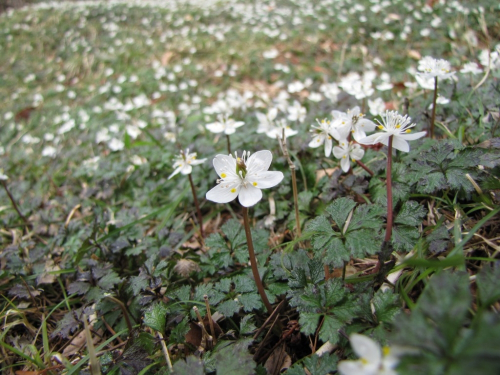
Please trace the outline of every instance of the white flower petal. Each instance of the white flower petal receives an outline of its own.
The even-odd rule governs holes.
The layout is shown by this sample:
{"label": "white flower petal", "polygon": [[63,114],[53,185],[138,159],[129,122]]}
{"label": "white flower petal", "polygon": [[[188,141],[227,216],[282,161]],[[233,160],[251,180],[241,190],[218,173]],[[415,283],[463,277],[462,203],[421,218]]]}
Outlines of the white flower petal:
{"label": "white flower petal", "polygon": [[328,157],[329,157],[332,151],[333,143],[333,141],[331,137],[329,136],[327,136],[325,142],[325,156]]}
{"label": "white flower petal", "polygon": [[322,145],[325,137],[324,134],[315,134],[312,139],[308,146],[312,148],[316,148]]}
{"label": "white flower petal", "polygon": [[334,146],[332,151],[335,158],[340,159],[345,155],[345,150],[342,148],[338,146]]}
{"label": "white flower petal", "polygon": [[260,201],[262,197],[262,192],[259,188],[255,187],[252,185],[248,185],[245,187],[242,186],[239,192],[238,198],[241,205],[245,207],[249,207],[254,205]]}
{"label": "white flower petal", "polygon": [[340,361],[337,368],[340,374],[343,375],[372,375],[374,374],[368,372],[361,361],[345,360],[344,361]]}
{"label": "white flower petal", "polygon": [[409,152],[410,149],[409,144],[409,143],[400,136],[393,136],[392,147],[398,150],[405,152]]}
{"label": "white flower petal", "polygon": [[426,135],[426,131],[421,132],[401,134],[400,137],[406,140],[415,140],[423,137]]}
{"label": "white flower petal", "polygon": [[377,368],[378,368],[381,362],[382,358],[382,353],[381,348],[378,343],[366,336],[358,334],[352,334],[349,338],[353,350],[359,357],[364,359]]}
{"label": "white flower petal", "polygon": [[192,166],[188,164],[185,164],[181,169],[181,174],[186,175],[190,174],[192,171]]}
{"label": "white flower petal", "polygon": [[225,178],[228,176],[237,177],[236,172],[236,160],[232,156],[228,155],[218,154],[213,160],[213,164],[216,172],[221,178]]}
{"label": "white flower petal", "polygon": [[363,157],[365,152],[358,144],[358,147],[355,147],[351,150],[350,155],[351,159],[356,160],[361,160]]}
{"label": "white flower petal", "polygon": [[274,187],[282,181],[284,177],[283,173],[279,171],[268,171],[264,172],[260,172],[257,176],[249,175],[248,173],[246,179],[254,186],[260,189],[269,188]]}
{"label": "white flower petal", "polygon": [[170,179],[181,171],[182,167],[181,165],[180,167],[176,168],[168,178],[169,179]]}
{"label": "white flower petal", "polygon": [[218,203],[226,203],[230,202],[235,199],[238,195],[239,191],[239,187],[236,183],[230,184],[220,183],[206,193],[206,199]]}
{"label": "white flower petal", "polygon": [[214,133],[219,133],[223,132],[225,127],[224,126],[222,123],[218,122],[216,122],[212,123],[206,124],[206,128],[210,131]]}
{"label": "white flower petal", "polygon": [[348,157],[346,156],[341,158],[341,167],[344,172],[348,172],[350,168],[350,161]]}
{"label": "white flower petal", "polygon": [[268,170],[271,164],[272,160],[272,153],[268,150],[264,150],[253,153],[248,159],[246,163],[248,169],[248,173],[252,173],[252,174]]}

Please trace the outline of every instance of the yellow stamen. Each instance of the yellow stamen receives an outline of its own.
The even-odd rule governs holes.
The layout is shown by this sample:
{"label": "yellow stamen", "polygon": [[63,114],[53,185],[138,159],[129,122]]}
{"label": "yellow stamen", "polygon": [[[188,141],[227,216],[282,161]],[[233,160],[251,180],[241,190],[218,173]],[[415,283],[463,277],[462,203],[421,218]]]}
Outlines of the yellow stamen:
{"label": "yellow stamen", "polygon": [[404,132],[409,133],[411,132],[411,129],[405,129],[407,130]]}
{"label": "yellow stamen", "polygon": [[383,350],[383,354],[384,356],[388,356],[390,353],[390,348],[388,346],[384,346],[382,350]]}
{"label": "yellow stamen", "polygon": [[228,177],[227,176],[225,173],[221,173],[221,177],[224,178]]}
{"label": "yellow stamen", "polygon": [[235,187],[234,189],[233,187],[231,190],[231,193],[235,193],[236,191]]}
{"label": "yellow stamen", "polygon": [[257,186],[257,182],[253,182],[253,186]]}
{"label": "yellow stamen", "polygon": [[364,364],[362,365],[367,365],[369,362],[367,359],[363,358],[360,359],[360,361]]}
{"label": "yellow stamen", "polygon": [[346,155],[343,155],[345,156],[341,157],[345,159],[346,157]]}
{"label": "yellow stamen", "polygon": [[399,124],[398,124],[396,125],[396,129],[398,129],[402,126]]}
{"label": "yellow stamen", "polygon": [[381,125],[380,125],[377,127],[381,130],[382,130],[385,128]]}

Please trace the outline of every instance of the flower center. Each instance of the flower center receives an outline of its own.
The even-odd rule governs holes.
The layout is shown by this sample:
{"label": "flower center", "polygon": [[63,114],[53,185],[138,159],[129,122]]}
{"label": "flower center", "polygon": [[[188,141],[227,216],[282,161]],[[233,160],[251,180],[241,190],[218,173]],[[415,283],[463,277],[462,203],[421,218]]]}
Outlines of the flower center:
{"label": "flower center", "polygon": [[239,175],[240,175],[240,171],[243,179],[246,177],[247,172],[247,168],[245,163],[243,159],[238,157],[237,156],[236,163],[236,174]]}

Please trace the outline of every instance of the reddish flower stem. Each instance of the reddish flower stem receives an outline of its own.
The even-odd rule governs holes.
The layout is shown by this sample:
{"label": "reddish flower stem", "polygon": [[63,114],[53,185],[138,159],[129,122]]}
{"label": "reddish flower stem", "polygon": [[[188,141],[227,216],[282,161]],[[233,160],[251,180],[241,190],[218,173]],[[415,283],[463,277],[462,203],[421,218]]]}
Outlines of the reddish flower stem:
{"label": "reddish flower stem", "polygon": [[392,234],[393,218],[393,211],[392,188],[392,152],[393,136],[389,136],[388,151],[387,162],[386,177],[387,199],[387,224],[385,237],[384,241],[388,242],[391,238]]}
{"label": "reddish flower stem", "polygon": [[434,85],[434,89],[433,104],[431,117],[430,130],[430,135],[431,139],[434,139],[434,127],[435,119],[436,107],[437,95],[438,83],[438,79],[439,78],[435,77]]}
{"label": "reddish flower stem", "polygon": [[253,244],[250,228],[248,214],[248,209],[242,206],[242,209],[244,221],[244,226],[247,242],[250,260],[252,271],[258,291],[265,306],[269,314],[273,314],[273,309],[268,299],[263,286],[259,273],[257,265]]}
{"label": "reddish flower stem", "polygon": [[191,174],[188,175],[194,201],[197,212],[198,219],[200,230],[201,237],[204,238],[203,221],[202,215],[201,212],[198,201],[194,184],[192,178]]}
{"label": "reddish flower stem", "polygon": [[373,171],[372,171],[363,163],[359,160],[355,160],[357,164],[373,177],[374,175]]}
{"label": "reddish flower stem", "polygon": [[226,133],[227,143],[228,154],[231,154],[231,147],[229,134],[228,136]]}

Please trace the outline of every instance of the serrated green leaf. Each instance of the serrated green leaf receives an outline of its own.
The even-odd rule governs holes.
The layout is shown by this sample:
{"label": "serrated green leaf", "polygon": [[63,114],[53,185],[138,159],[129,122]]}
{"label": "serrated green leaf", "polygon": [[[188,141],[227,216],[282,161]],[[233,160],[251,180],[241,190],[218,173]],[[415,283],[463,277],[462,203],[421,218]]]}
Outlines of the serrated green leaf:
{"label": "serrated green leaf", "polygon": [[234,290],[238,293],[243,293],[252,292],[257,290],[255,283],[256,282],[249,277],[245,275],[239,275],[235,277],[234,276],[233,281],[235,286]]}
{"label": "serrated green leaf", "polygon": [[347,230],[347,233],[355,230],[363,228],[368,229],[380,229],[382,226],[382,217],[386,214],[386,209],[378,205],[371,205],[365,204],[357,207],[354,212]]}
{"label": "serrated green leaf", "polygon": [[304,334],[309,335],[314,334],[319,323],[321,318],[322,314],[316,313],[302,313],[300,314],[299,323],[301,327],[300,331]]}
{"label": "serrated green leaf", "polygon": [[340,232],[342,232],[345,223],[347,218],[350,213],[354,208],[356,204],[352,199],[344,197],[335,200],[329,205],[327,206],[325,210],[331,217],[337,226]]}
{"label": "serrated green leaf", "polygon": [[246,314],[246,316],[245,314],[240,322],[240,334],[250,334],[255,331],[257,327],[254,325],[253,320],[254,315],[252,314]]}
{"label": "serrated green leaf", "polygon": [[324,250],[321,252],[317,252],[316,257],[323,260],[324,264],[325,264],[338,268],[343,267],[344,263],[350,260],[350,252],[346,247],[341,239],[336,237],[331,237],[329,241],[325,243],[321,250]]}
{"label": "serrated green leaf", "polygon": [[322,262],[317,259],[312,259],[307,262],[308,275],[310,278],[312,284],[316,284],[324,280],[324,268]]}
{"label": "serrated green leaf", "polygon": [[169,342],[172,344],[181,344],[185,342],[185,337],[188,332],[190,329],[189,321],[189,317],[185,317],[181,322],[175,325],[170,334],[169,338]]}
{"label": "serrated green leaf", "polygon": [[260,297],[258,293],[246,293],[242,294],[237,297],[239,302],[243,305],[243,308],[245,312],[249,312],[255,309],[257,310],[263,307],[263,304]]}
{"label": "serrated green leaf", "polygon": [[298,196],[299,210],[307,212],[310,210],[310,203],[314,195],[311,191],[303,191],[298,194]]}
{"label": "serrated green leaf", "polygon": [[288,284],[290,288],[305,288],[308,284],[308,280],[306,272],[303,268],[296,268],[292,270],[290,275]]}
{"label": "serrated green leaf", "polygon": [[373,305],[378,322],[384,322],[388,323],[392,322],[395,316],[401,312],[401,308],[399,300],[399,295],[395,294],[390,290],[383,291],[380,288],[375,294],[372,300]]}
{"label": "serrated green leaf", "polygon": [[350,255],[356,258],[363,258],[367,255],[371,255],[376,253],[380,251],[382,240],[380,234],[372,229],[361,229],[359,230],[353,231],[346,234],[346,247],[349,251]]}
{"label": "serrated green leaf", "polygon": [[182,360],[178,360],[173,366],[173,375],[204,375],[205,372],[202,360],[192,355],[186,358],[186,361]]}
{"label": "serrated green leaf", "polygon": [[145,311],[144,318],[144,324],[149,327],[159,332],[163,333],[165,329],[166,317],[168,311],[168,307],[162,302],[158,302],[153,304]]}
{"label": "serrated green leaf", "polygon": [[328,341],[333,344],[336,344],[338,341],[340,336],[338,330],[342,328],[343,323],[334,317],[330,315],[325,315],[321,328],[319,332],[319,338],[324,342]]}
{"label": "serrated green leaf", "polygon": [[496,266],[496,267],[485,265],[478,274],[476,281],[479,293],[479,300],[482,308],[485,308],[491,305],[500,300],[500,267]]}
{"label": "serrated green leaf", "polygon": [[405,226],[401,225],[399,226],[394,226],[392,232],[392,242],[393,246],[396,251],[403,251],[407,252],[412,250],[418,241],[420,237],[420,233],[418,229],[414,227]]}
{"label": "serrated green leaf", "polygon": [[109,290],[113,288],[116,284],[120,283],[122,280],[118,275],[116,272],[111,270],[101,278],[100,278],[98,282],[98,286],[105,290]]}
{"label": "serrated green leaf", "polygon": [[231,244],[232,249],[234,249],[239,245],[246,242],[246,237],[242,225],[238,220],[234,219],[229,219],[221,228],[222,232],[225,234]]}
{"label": "serrated green leaf", "polygon": [[425,216],[426,212],[425,208],[415,201],[406,201],[401,208],[394,221],[395,224],[399,224],[411,226],[417,226],[421,224],[422,220]]}
{"label": "serrated green leaf", "polygon": [[227,278],[224,279],[220,280],[219,282],[214,284],[214,288],[222,292],[228,293],[231,288],[231,279]]}
{"label": "serrated green leaf", "polygon": [[231,317],[240,310],[240,304],[236,301],[232,300],[228,300],[221,303],[217,306],[217,311],[218,311],[226,317]]}
{"label": "serrated green leaf", "polygon": [[181,301],[189,301],[191,298],[191,288],[189,285],[185,285],[173,291],[172,294],[174,297]]}
{"label": "serrated green leaf", "polygon": [[251,341],[244,340],[232,345],[230,345],[219,351],[215,357],[216,359],[216,375],[253,375],[256,364],[253,359],[253,357],[250,353],[247,348]]}

